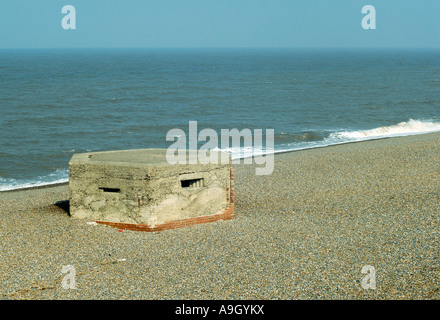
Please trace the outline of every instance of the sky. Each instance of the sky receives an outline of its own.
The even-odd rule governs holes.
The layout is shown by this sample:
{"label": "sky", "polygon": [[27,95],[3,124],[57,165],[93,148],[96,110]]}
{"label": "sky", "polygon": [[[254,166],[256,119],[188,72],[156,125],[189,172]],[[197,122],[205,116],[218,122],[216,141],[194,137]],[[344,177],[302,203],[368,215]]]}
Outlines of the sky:
{"label": "sky", "polygon": [[[216,47],[301,48],[308,47],[331,48],[440,48],[440,0],[434,0],[0,0],[0,48],[181,48]],[[363,30],[361,22],[365,15],[361,12],[364,5],[373,5],[376,12],[376,29]],[[62,14],[62,8],[66,5],[74,5],[76,18],[76,29],[63,29],[61,21],[68,13]]]}

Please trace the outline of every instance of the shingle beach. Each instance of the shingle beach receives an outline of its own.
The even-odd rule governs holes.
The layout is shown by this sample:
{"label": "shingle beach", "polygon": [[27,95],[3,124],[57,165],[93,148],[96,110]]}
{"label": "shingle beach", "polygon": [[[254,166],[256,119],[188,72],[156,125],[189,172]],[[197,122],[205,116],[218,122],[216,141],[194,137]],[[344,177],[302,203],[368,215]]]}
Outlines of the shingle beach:
{"label": "shingle beach", "polygon": [[[235,219],[152,233],[121,230],[70,217],[66,211],[69,189],[67,184],[19,191],[0,192],[0,299],[274,299],[440,299],[440,133],[384,139],[285,153],[276,155],[273,175],[256,176],[254,165],[235,165]],[[362,268],[367,265],[375,267],[376,289],[364,289]],[[76,289],[64,289],[62,268],[68,265],[75,267]]]}

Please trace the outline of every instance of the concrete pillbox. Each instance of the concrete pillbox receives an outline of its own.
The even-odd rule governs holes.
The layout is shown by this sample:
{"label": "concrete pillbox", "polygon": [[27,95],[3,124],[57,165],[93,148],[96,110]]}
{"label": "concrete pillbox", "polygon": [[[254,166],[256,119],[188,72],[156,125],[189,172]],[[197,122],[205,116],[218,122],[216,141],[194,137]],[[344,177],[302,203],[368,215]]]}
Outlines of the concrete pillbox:
{"label": "concrete pillbox", "polygon": [[119,228],[144,231],[157,231],[186,226],[199,223],[230,219],[234,217],[234,207],[233,174],[231,162],[227,164],[221,163],[221,152],[215,152],[219,161],[215,164],[188,164],[169,164],[166,158],[167,149],[137,149],[133,150],[110,151],[75,154],[69,163],[70,213],[71,217],[87,219]]}

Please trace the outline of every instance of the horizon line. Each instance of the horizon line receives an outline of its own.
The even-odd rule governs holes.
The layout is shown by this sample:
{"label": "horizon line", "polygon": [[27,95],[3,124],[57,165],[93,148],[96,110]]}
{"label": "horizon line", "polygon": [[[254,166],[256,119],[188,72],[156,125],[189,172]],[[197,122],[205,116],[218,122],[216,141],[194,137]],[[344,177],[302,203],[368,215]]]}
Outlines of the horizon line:
{"label": "horizon line", "polygon": [[391,50],[439,50],[440,46],[416,47],[405,46],[401,47],[395,46],[381,46],[377,47],[359,46],[334,46],[330,47],[310,46],[288,46],[270,47],[248,46],[192,46],[188,47],[162,46],[146,47],[148,46],[131,46],[115,47],[111,46],[95,47],[88,47],[83,47],[0,47],[0,50],[78,50],[99,49],[118,50],[124,50],[126,49],[131,50],[135,49],[154,50],[160,49],[169,50],[203,50],[232,49],[234,50],[239,49],[262,50],[286,50],[297,49],[301,50],[308,49],[316,49],[320,50],[324,49],[329,50],[336,50],[340,49],[349,50]]}

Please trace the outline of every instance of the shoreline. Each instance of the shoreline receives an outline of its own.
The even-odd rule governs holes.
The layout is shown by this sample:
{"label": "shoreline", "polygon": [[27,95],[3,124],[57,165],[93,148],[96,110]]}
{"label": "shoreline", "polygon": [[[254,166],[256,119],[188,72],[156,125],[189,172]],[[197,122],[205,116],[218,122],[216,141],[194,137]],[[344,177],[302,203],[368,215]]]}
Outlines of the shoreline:
{"label": "shoreline", "polygon": [[69,184],[68,180],[67,182],[55,183],[51,183],[43,185],[34,186],[19,188],[15,189],[5,190],[0,191],[0,195],[2,193],[8,193],[25,191],[42,189],[49,188],[55,188],[57,187],[69,185]]}
{"label": "shoreline", "polygon": [[[371,140],[275,154],[274,173],[268,176],[255,176],[255,165],[235,164],[235,219],[152,233],[119,230],[111,227],[90,225],[89,221],[72,218],[59,203],[68,200],[68,183],[0,192],[0,236],[2,248],[0,252],[0,299],[207,299],[262,299],[376,299],[380,300],[417,299],[440,299],[440,263],[438,246],[440,239],[440,185],[440,133],[425,134]],[[67,264],[76,268],[76,290],[62,289],[62,268]],[[362,288],[362,268],[367,265],[375,266],[377,289],[367,290]]]}
{"label": "shoreline", "polygon": [[[286,150],[274,151],[272,154],[275,156],[288,153],[293,153],[298,152],[318,149],[325,148],[329,148],[339,146],[354,144],[362,143],[380,140],[395,139],[402,138],[406,138],[416,136],[435,135],[440,134],[437,130],[433,132],[421,133],[410,134],[395,136],[389,136],[353,141],[348,141],[327,145],[320,146],[306,147],[300,149]],[[6,192],[11,192],[31,190],[63,186],[68,185],[69,181],[65,182],[58,182],[20,188],[5,190],[0,190],[0,194]],[[254,158],[260,156],[248,156],[239,158],[241,160],[251,157]]]}

